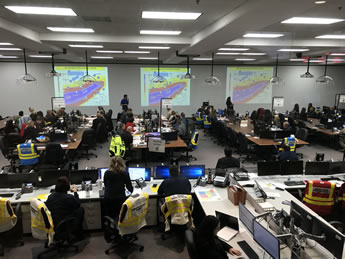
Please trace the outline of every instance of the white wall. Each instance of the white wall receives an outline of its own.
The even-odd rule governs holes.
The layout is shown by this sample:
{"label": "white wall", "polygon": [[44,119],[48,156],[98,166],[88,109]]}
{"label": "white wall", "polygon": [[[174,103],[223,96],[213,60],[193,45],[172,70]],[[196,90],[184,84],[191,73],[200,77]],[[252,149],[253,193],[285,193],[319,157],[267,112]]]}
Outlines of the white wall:
{"label": "white wall", "polygon": [[[45,76],[51,69],[51,64],[47,63],[32,63],[28,64],[28,72],[36,77],[39,82],[35,85],[17,85],[16,80],[18,76],[22,75],[24,71],[24,67],[22,63],[0,63],[0,116],[17,114],[22,109],[26,114],[29,107],[34,107],[36,111],[41,110],[44,112],[51,107],[51,99],[54,95],[53,79]],[[300,107],[306,106],[311,101],[315,107],[325,105],[330,106],[334,104],[335,95],[339,93],[345,93],[345,88],[342,83],[345,82],[345,66],[329,67],[328,74],[335,79],[335,87],[320,86],[316,85],[315,81],[317,77],[323,74],[324,66],[312,66],[310,72],[316,77],[313,79],[301,79],[299,75],[306,72],[306,66],[286,66],[279,67],[278,74],[285,82],[285,87],[273,88],[273,96],[285,96],[285,106],[281,111],[291,110],[294,103],[299,103]],[[104,107],[106,111],[109,108],[113,109],[114,117],[121,109],[119,104],[124,94],[128,94],[130,101],[130,107],[134,109],[134,113],[141,113],[144,108],[140,104],[140,69],[141,65],[130,65],[112,64],[108,66],[110,93],[110,106]],[[209,100],[216,108],[224,108],[225,104],[226,66],[216,66],[214,73],[222,82],[221,87],[208,87],[203,85],[204,79],[209,76],[210,70],[210,66],[198,66],[194,65],[190,68],[197,79],[191,80],[191,95],[190,106],[180,106],[173,108],[179,112],[184,111],[187,116],[195,112],[198,107],[205,101]],[[251,104],[253,105],[235,105],[235,110],[240,113],[244,113],[246,110],[251,111],[259,107],[270,108],[270,105]],[[97,107],[79,107],[83,113],[94,114]],[[72,110],[67,107],[67,111]]]}

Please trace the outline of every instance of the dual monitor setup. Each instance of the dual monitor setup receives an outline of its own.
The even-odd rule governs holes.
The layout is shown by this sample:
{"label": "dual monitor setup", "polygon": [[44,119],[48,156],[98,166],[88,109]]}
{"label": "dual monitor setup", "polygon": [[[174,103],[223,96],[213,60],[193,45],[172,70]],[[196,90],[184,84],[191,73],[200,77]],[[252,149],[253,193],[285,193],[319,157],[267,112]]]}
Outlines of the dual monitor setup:
{"label": "dual monitor setup", "polygon": [[306,161],[304,169],[304,163],[301,159],[297,161],[257,161],[257,168],[258,176],[279,175],[323,175],[334,174],[345,173],[345,161]]}
{"label": "dual monitor setup", "polygon": [[[283,221],[287,223],[284,224],[291,234],[296,234],[300,237],[305,237],[313,239],[330,252],[334,257],[339,259],[342,258],[345,236],[321,219],[314,216],[295,202],[291,200],[290,215]],[[274,234],[257,222],[256,218],[241,202],[239,205],[239,219],[253,236],[255,241],[274,259],[280,259],[280,241]],[[300,230],[306,233],[303,235]],[[296,230],[296,227],[300,229]]]}

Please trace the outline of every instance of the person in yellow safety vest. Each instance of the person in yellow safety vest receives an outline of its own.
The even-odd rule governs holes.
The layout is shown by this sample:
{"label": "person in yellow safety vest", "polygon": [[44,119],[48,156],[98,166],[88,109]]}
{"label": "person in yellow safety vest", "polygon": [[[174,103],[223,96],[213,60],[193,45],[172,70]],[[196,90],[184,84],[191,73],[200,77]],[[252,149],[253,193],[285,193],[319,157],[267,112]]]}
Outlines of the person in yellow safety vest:
{"label": "person in yellow safety vest", "polygon": [[117,156],[124,157],[126,152],[126,149],[125,144],[120,135],[116,135],[112,137],[109,150],[109,155],[110,157]]}
{"label": "person in yellow safety vest", "polygon": [[22,165],[34,165],[38,163],[39,162],[38,157],[39,159],[39,155],[36,147],[37,146],[32,143],[25,143],[21,144],[18,144],[17,147],[18,152],[18,156],[20,160]]}
{"label": "person in yellow safety vest", "polygon": [[211,126],[211,121],[209,119],[208,115],[204,115],[203,118],[204,129],[205,128],[210,128]]}
{"label": "person in yellow safety vest", "polygon": [[[165,198],[165,203],[161,206],[161,210],[165,218],[165,231],[170,231],[170,224],[183,225],[187,224],[187,228],[194,228],[193,220],[192,215],[192,195],[177,194],[175,195],[169,196]],[[170,222],[168,221],[170,216]]]}
{"label": "person in yellow safety vest", "polygon": [[52,243],[54,238],[54,226],[52,217],[50,212],[46,206],[45,203],[40,200],[36,198],[32,198],[30,201],[31,219],[31,229],[33,237],[41,240],[45,240],[48,239],[48,245]]}
{"label": "person in yellow safety vest", "polygon": [[315,212],[321,216],[327,216],[331,214],[334,206],[335,194],[335,184],[330,182],[324,181],[317,180],[313,181],[308,181],[305,190],[305,195],[303,200],[304,204],[305,204]]}
{"label": "person in yellow safety vest", "polygon": [[202,112],[198,111],[197,113],[196,111],[195,117],[198,124],[202,124],[203,122]]}
{"label": "person in yellow safety vest", "polygon": [[284,145],[288,145],[290,147],[290,151],[295,152],[296,148],[297,140],[294,135],[292,135],[289,137],[284,138],[283,142],[281,144],[281,148],[280,146],[279,151],[283,151],[283,147]]}
{"label": "person in yellow safety vest", "polygon": [[16,225],[17,221],[17,216],[14,214],[13,209],[10,202],[7,198],[1,198],[0,196],[0,231],[1,233],[7,231],[11,229]]}
{"label": "person in yellow safety vest", "polygon": [[198,130],[194,130],[193,134],[192,135],[191,142],[189,144],[190,147],[194,149],[196,149],[198,145],[198,140],[199,134]]}
{"label": "person in yellow safety vest", "polygon": [[137,233],[142,227],[146,226],[146,221],[145,217],[147,212],[148,200],[148,194],[143,192],[142,193],[133,195],[128,198],[122,205],[120,213],[120,217],[118,222],[118,226],[119,232],[121,236],[131,234]]}

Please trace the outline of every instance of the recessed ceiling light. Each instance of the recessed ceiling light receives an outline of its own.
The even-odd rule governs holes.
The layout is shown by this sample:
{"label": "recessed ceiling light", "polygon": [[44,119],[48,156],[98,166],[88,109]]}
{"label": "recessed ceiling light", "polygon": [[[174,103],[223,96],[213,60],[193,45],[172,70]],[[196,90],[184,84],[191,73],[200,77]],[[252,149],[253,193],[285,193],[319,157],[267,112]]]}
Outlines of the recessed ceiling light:
{"label": "recessed ceiling light", "polygon": [[19,58],[16,56],[6,56],[0,55],[0,58],[9,58],[7,59]]}
{"label": "recessed ceiling light", "polygon": [[293,17],[291,18],[283,21],[280,23],[295,24],[331,24],[340,22],[344,21],[344,19],[330,18],[326,18],[308,17]]}
{"label": "recessed ceiling light", "polygon": [[129,54],[148,54],[151,52],[149,51],[124,51],[124,53]]}
{"label": "recessed ceiling light", "polygon": [[200,61],[210,61],[213,59],[211,58],[204,58],[200,57],[196,57],[194,58],[193,59],[193,60]]}
{"label": "recessed ceiling light", "polygon": [[101,45],[87,45],[75,44],[71,44],[68,46],[75,48],[103,48],[103,46]]}
{"label": "recessed ceiling light", "polygon": [[105,56],[91,56],[92,59],[113,59],[113,57]]}
{"label": "recessed ceiling light", "polygon": [[344,59],[330,58],[329,57],[328,61],[336,62],[340,62],[344,61]]}
{"label": "recessed ceiling light", "polygon": [[157,57],[137,57],[137,59],[142,60],[156,60],[159,58]]}
{"label": "recessed ceiling light", "polygon": [[329,55],[334,56],[345,56],[345,53],[332,53]]}
{"label": "recessed ceiling light", "polygon": [[313,3],[318,4],[324,4],[328,1],[316,1]]}
{"label": "recessed ceiling light", "polygon": [[250,49],[248,48],[220,48],[217,50],[222,51],[246,51]]}
{"label": "recessed ceiling light", "polygon": [[280,49],[277,51],[286,52],[305,52],[311,50],[309,49]]}
{"label": "recessed ceiling light", "polygon": [[296,61],[296,62],[300,61],[304,61],[306,59],[301,58],[297,58],[295,59],[288,59],[291,61]]}
{"label": "recessed ceiling light", "polygon": [[96,50],[97,53],[123,53],[123,51],[119,50]]}
{"label": "recessed ceiling light", "polygon": [[[288,59],[291,61],[295,61],[300,62],[298,61],[303,62],[308,62],[308,60],[306,57],[305,59],[301,58],[298,58],[294,59]],[[320,63],[324,62],[324,60],[312,59],[310,59],[310,63]]]}
{"label": "recessed ceiling light", "polygon": [[0,42],[0,45],[4,46],[8,45],[6,46],[14,45],[12,43],[2,42]]}
{"label": "recessed ceiling light", "polygon": [[345,35],[321,35],[314,38],[323,39],[345,39]]}
{"label": "recessed ceiling light", "polygon": [[[311,63],[321,63],[326,61],[323,60],[318,60],[314,59],[316,60],[310,60]],[[307,60],[304,61],[307,62]]]}
{"label": "recessed ceiling light", "polygon": [[43,7],[25,6],[6,6],[4,7],[16,13],[24,14],[28,14],[47,15],[52,15],[71,16],[77,16],[77,14],[70,8],[65,8],[47,7]]}
{"label": "recessed ceiling light", "polygon": [[157,30],[140,30],[140,34],[158,35],[177,35],[181,34],[181,31],[173,31]]}
{"label": "recessed ceiling light", "polygon": [[241,55],[241,53],[226,52],[217,52],[216,55]]}
{"label": "recessed ceiling light", "polygon": [[243,58],[238,58],[234,60],[238,61],[254,61],[257,59]]}
{"label": "recessed ceiling light", "polygon": [[241,53],[241,55],[257,56],[262,56],[267,54],[265,53]]}
{"label": "recessed ceiling light", "polygon": [[1,51],[18,51],[23,49],[17,48],[0,48]]}
{"label": "recessed ceiling light", "polygon": [[49,55],[29,55],[29,57],[36,58],[50,58],[53,56]]}
{"label": "recessed ceiling light", "polygon": [[47,29],[55,32],[70,32],[87,33],[92,33],[95,31],[91,28],[75,28],[59,27],[47,27]]}
{"label": "recessed ceiling light", "polygon": [[147,11],[143,11],[142,14],[142,18],[145,19],[164,19],[183,20],[195,20],[203,13],[197,13],[177,12],[159,12]]}
{"label": "recessed ceiling light", "polygon": [[142,49],[170,49],[170,47],[166,46],[140,46],[137,48]]}
{"label": "recessed ceiling light", "polygon": [[274,33],[248,33],[244,35],[243,36],[243,37],[250,38],[276,38],[284,36],[284,34]]}

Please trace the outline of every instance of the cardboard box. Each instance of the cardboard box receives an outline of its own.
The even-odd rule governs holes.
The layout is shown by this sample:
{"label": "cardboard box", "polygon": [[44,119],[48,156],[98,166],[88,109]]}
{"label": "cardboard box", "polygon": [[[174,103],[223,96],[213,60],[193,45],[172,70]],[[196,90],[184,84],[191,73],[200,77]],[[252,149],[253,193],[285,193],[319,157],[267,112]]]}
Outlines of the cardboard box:
{"label": "cardboard box", "polygon": [[233,186],[231,185],[227,187],[228,198],[234,205],[238,205],[239,203],[240,202],[245,205],[247,193],[245,189],[241,186]]}

